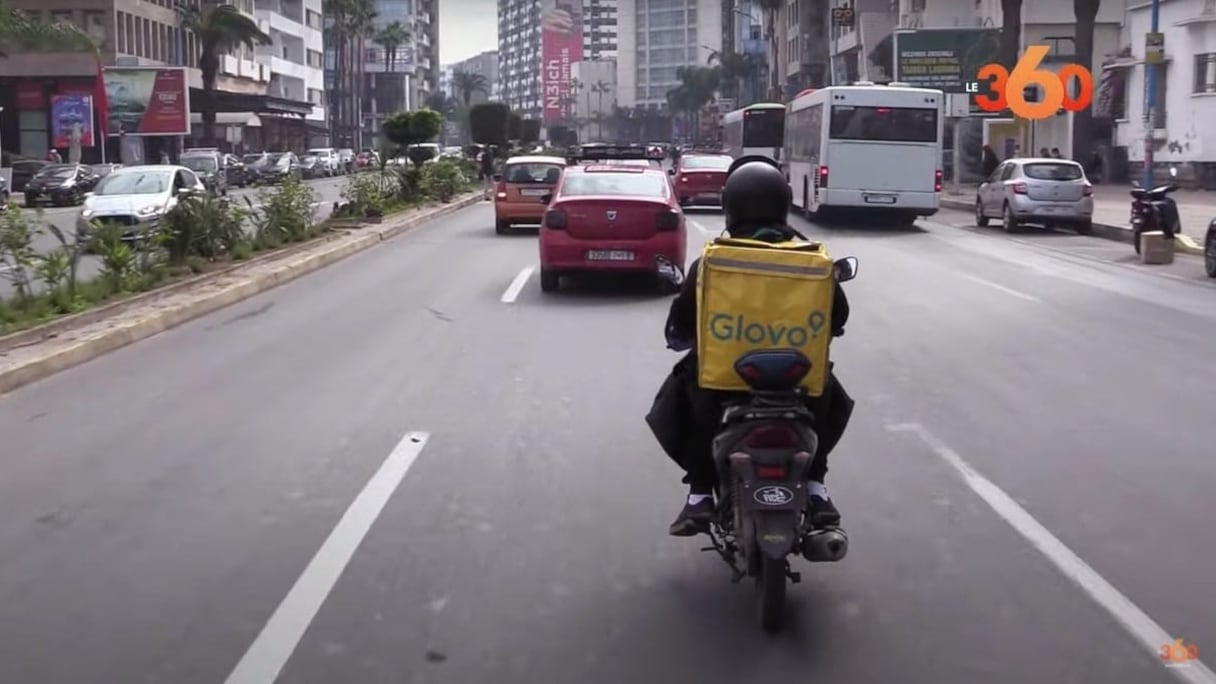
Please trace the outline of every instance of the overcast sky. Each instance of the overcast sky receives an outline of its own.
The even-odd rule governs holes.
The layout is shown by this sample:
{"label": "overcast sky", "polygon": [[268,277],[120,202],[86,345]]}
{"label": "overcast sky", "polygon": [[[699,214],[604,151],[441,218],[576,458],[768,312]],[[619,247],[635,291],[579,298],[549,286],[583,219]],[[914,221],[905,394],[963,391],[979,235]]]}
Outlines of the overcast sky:
{"label": "overcast sky", "polygon": [[439,4],[440,52],[440,61],[442,65],[447,65],[467,58],[484,51],[497,49],[497,0],[441,0]]}

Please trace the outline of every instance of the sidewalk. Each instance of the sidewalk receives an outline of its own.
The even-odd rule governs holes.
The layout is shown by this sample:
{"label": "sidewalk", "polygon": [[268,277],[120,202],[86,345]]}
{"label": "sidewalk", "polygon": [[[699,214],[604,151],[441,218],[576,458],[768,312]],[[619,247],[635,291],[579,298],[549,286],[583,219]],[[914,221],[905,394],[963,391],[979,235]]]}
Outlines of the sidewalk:
{"label": "sidewalk", "polygon": [[[1130,185],[1095,185],[1094,212],[1095,235],[1102,235],[1097,226],[1105,226],[1111,229],[1121,229],[1129,234],[1124,241],[1130,242]],[[1216,215],[1216,192],[1182,189],[1171,194],[1178,204],[1183,233],[1202,246],[1208,224]],[[955,193],[952,186],[947,185],[941,199],[942,207],[963,210],[974,211],[976,185],[962,185],[959,193]]]}

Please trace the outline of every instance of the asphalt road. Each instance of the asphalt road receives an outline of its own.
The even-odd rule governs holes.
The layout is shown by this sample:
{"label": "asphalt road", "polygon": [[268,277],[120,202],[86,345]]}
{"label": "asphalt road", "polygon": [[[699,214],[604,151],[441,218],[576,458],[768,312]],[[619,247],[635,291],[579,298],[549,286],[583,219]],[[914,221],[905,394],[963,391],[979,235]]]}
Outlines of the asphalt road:
{"label": "asphalt road", "polygon": [[[947,213],[915,232],[807,229],[827,239],[834,254],[860,257],[860,277],[849,286],[853,317],[836,347],[837,369],[859,406],[828,477],[854,546],[842,564],[803,566],[804,582],[791,589],[792,627],[773,639],[759,634],[748,585],[732,586],[722,562],[698,551],[701,541],[668,538],[665,529],[683,499],[678,473],[654,444],[641,418],[675,355],[662,347],[667,298],[597,280],[556,296],[539,293],[535,236],[495,237],[490,206],[482,204],[288,285],[0,398],[0,681],[30,684],[79,682],[258,683],[317,683],[759,682],[778,681],[1145,684],[1211,677],[1206,670],[1162,667],[1152,640],[1166,634],[1216,653],[1215,430],[1207,398],[1216,384],[1216,285],[1190,275],[1191,261],[1165,272],[1129,265],[1123,255],[1086,238],[959,229],[966,215]],[[689,235],[694,249],[722,225],[720,215],[701,214]]]}
{"label": "asphalt road", "polygon": [[[328,216],[334,202],[341,199],[341,194],[346,182],[346,176],[306,181],[316,192],[317,199],[316,214],[318,220]],[[76,222],[81,207],[44,207],[42,218],[42,224],[52,224],[59,228],[67,239],[72,240],[76,233]],[[81,260],[79,277],[83,279],[94,279],[100,272],[100,259],[94,255],[85,255]],[[60,246],[59,241],[48,231],[44,230],[35,241],[35,248],[39,253],[45,254]],[[259,188],[231,189],[229,196],[245,206],[242,198],[247,196],[256,203]],[[13,291],[10,283],[2,278],[4,267],[0,265],[0,296],[10,296]],[[24,210],[33,218],[34,210]]]}

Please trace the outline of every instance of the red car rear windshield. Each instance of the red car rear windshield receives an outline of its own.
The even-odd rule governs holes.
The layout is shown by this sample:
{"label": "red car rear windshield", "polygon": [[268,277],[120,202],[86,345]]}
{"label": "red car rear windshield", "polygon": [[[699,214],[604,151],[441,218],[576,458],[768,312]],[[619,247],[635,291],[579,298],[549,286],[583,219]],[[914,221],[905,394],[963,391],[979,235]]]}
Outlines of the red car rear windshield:
{"label": "red car rear windshield", "polygon": [[722,156],[685,156],[681,161],[680,166],[684,169],[693,169],[714,170],[727,171],[733,161],[732,157]]}
{"label": "red car rear windshield", "polygon": [[572,197],[596,195],[633,196],[663,198],[668,181],[665,177],[650,173],[612,172],[586,172],[568,175],[559,193],[563,197]]}

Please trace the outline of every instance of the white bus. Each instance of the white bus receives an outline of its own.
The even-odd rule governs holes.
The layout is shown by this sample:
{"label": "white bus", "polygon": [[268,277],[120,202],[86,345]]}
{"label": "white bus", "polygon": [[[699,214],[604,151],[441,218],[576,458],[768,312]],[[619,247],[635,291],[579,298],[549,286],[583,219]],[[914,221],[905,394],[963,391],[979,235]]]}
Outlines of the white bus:
{"label": "white bus", "polygon": [[743,156],[758,155],[767,157],[779,162],[785,129],[785,106],[777,103],[757,103],[725,114],[722,120],[723,140],[727,153],[736,158]]}
{"label": "white bus", "polygon": [[903,84],[879,85],[861,83],[850,86],[830,87],[801,93],[789,104],[784,138],[785,164],[795,206],[810,216],[831,213],[850,213],[908,222],[937,213],[942,182],[943,91],[910,87]]}

